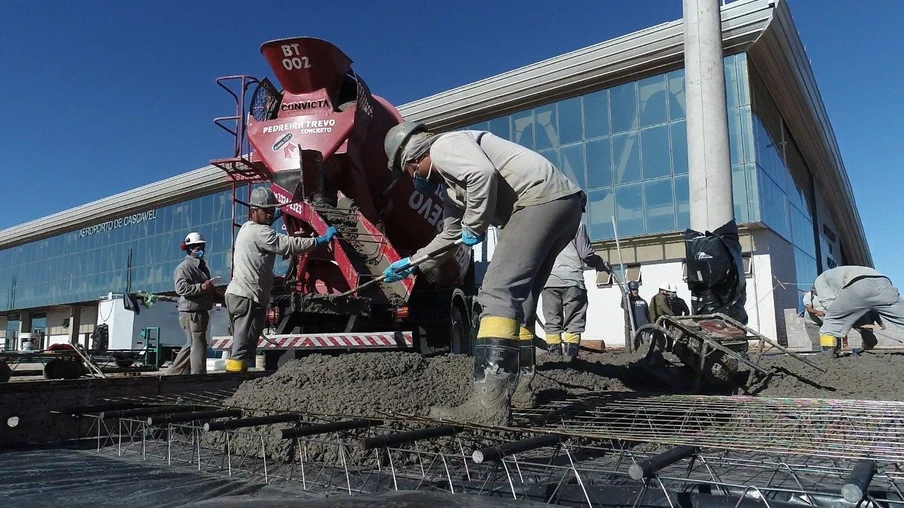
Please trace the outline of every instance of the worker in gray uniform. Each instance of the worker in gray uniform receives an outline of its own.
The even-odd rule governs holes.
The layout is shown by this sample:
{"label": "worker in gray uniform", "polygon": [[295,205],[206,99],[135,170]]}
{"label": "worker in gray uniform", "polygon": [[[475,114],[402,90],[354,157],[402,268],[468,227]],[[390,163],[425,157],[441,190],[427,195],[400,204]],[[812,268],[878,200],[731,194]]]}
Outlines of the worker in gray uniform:
{"label": "worker in gray uniform", "polygon": [[251,193],[249,202],[250,219],[241,226],[235,240],[233,264],[233,277],[226,290],[225,299],[233,330],[233,343],[230,357],[226,362],[226,372],[242,372],[247,370],[248,362],[255,358],[258,339],[263,330],[273,282],[273,269],[277,253],[284,256],[303,254],[329,242],[337,232],[335,227],[330,226],[322,237],[294,237],[278,233],[271,227],[279,215],[277,198],[269,188],[257,187]]}
{"label": "worker in gray uniform", "polygon": [[[424,124],[404,122],[390,129],[385,139],[384,147],[394,176],[408,175],[419,192],[430,194],[445,183],[443,229],[431,243],[413,255],[416,259],[459,240],[470,247],[481,242],[489,225],[500,226],[502,230],[477,298],[482,311],[476,335],[473,394],[459,407],[433,407],[429,415],[434,418],[502,425],[510,424],[512,396],[519,376],[519,364],[532,362],[537,301],[558,254],[575,237],[585,201],[584,193],[542,155],[488,132],[468,130],[439,134],[430,133]],[[427,272],[453,254],[449,251],[413,268],[405,268],[410,259],[406,258],[394,263],[384,273],[388,281],[396,281],[420,271]]]}
{"label": "worker in gray uniform", "polygon": [[581,337],[586,325],[586,315],[588,304],[587,292],[583,272],[588,269],[611,273],[611,265],[594,252],[585,225],[581,224],[575,237],[559,254],[542,293],[543,311],[548,352],[557,356],[565,355],[565,360],[571,360],[578,354]]}
{"label": "worker in gray uniform", "polygon": [[173,375],[194,374],[206,374],[207,333],[209,321],[209,311],[213,308],[215,287],[207,265],[203,258],[206,241],[199,232],[191,232],[185,238],[179,248],[187,254],[174,271],[174,281],[175,291],[179,296],[178,308],[180,324],[187,337],[186,346],[180,350],[169,369],[168,373]]}
{"label": "worker in gray uniform", "polygon": [[841,346],[841,338],[845,336],[860,318],[871,310],[887,320],[904,328],[904,303],[897,288],[893,286],[889,278],[872,268],[860,266],[840,266],[824,272],[817,277],[813,285],[813,297],[824,310],[823,321],[820,330],[820,344],[823,350],[833,356],[837,355]]}

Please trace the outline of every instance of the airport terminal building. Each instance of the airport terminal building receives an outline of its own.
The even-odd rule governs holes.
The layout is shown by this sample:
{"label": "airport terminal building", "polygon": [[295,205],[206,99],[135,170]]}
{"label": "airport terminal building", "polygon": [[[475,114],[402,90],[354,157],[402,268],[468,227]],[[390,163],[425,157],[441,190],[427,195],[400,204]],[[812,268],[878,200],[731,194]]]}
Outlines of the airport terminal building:
{"label": "airport terminal building", "polygon": [[[437,132],[467,128],[487,130],[542,153],[588,193],[588,208],[584,218],[596,250],[614,265],[625,264],[627,279],[640,281],[641,295],[649,301],[662,283],[678,284],[680,296],[690,302],[684,276],[682,232],[689,227],[689,196],[683,60],[683,21],[662,24],[399,106],[405,119],[423,121]],[[722,7],[722,32],[735,218],[740,226],[747,280],[749,325],[768,337],[786,340],[785,319],[796,311],[800,295],[821,271],[841,264],[873,265],[841,154],[788,5],[782,0],[737,0]],[[189,231],[200,231],[208,241],[206,259],[213,274],[229,280],[234,207],[232,186],[221,169],[209,166],[0,231],[0,342],[10,348],[19,334],[38,330],[53,342],[85,341],[99,321],[98,300],[105,294],[139,290],[164,294],[173,290],[172,271],[184,255],[177,246]],[[606,276],[587,271],[590,306],[585,340],[599,339],[616,348],[624,342],[619,288]],[[479,268],[492,258],[493,234],[474,253]],[[621,257],[614,248],[616,232],[621,245]]]}

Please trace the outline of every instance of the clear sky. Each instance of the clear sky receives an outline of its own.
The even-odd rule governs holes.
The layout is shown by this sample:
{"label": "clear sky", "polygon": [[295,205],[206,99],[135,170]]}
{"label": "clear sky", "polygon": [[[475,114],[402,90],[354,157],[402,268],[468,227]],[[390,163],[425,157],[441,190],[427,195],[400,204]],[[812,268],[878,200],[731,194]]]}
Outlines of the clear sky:
{"label": "clear sky", "polygon": [[[296,2],[200,1],[9,0],[0,19],[0,106],[4,119],[0,163],[4,198],[0,216],[1,229],[206,165],[210,159],[230,156],[231,139],[211,122],[214,117],[231,114],[232,100],[214,84],[217,77],[230,74],[271,74],[258,49],[267,40],[300,35],[320,37],[334,43],[354,60],[353,66],[375,93],[400,104],[682,16],[681,0],[573,0],[561,3],[533,0],[483,2],[395,1]],[[899,254],[904,244],[899,228],[904,219],[901,205],[904,95],[898,87],[904,82],[904,39],[900,22],[904,17],[904,1],[791,0],[790,6],[810,59],[844,159],[877,268],[904,290],[904,265]]]}

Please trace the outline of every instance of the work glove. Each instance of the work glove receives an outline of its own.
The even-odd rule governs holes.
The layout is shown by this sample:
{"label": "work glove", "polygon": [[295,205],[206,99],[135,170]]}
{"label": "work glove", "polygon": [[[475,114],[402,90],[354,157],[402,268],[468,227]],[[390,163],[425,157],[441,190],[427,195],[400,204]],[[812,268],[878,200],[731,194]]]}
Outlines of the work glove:
{"label": "work glove", "polygon": [[606,261],[605,260],[601,260],[597,267],[597,271],[600,271],[608,273],[612,273],[612,268],[610,264]]}
{"label": "work glove", "polygon": [[416,267],[412,266],[402,269],[410,263],[410,258],[407,257],[393,263],[383,272],[384,280],[387,282],[396,282],[404,279],[413,274]]}
{"label": "work glove", "polygon": [[461,237],[462,243],[468,246],[472,246],[480,243],[483,239],[482,235],[475,235],[465,229],[462,229]]}
{"label": "work glove", "polygon": [[330,242],[332,238],[337,234],[337,230],[334,226],[330,226],[327,230],[323,236],[319,236],[316,240],[318,246],[325,244]]}

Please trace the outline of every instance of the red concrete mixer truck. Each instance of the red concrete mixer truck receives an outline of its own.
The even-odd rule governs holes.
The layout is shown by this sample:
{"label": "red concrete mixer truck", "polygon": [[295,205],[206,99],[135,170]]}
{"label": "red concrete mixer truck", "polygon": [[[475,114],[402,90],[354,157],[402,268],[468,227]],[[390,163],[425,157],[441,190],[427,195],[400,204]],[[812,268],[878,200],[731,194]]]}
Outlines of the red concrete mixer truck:
{"label": "red concrete mixer truck", "polygon": [[[267,184],[278,198],[287,235],[317,236],[333,225],[340,232],[328,246],[289,259],[286,274],[278,274],[268,314],[270,332],[259,340],[258,351],[264,353],[269,370],[286,351],[409,349],[425,352],[468,352],[474,294],[473,263],[470,248],[462,246],[439,268],[396,283],[378,281],[385,267],[427,245],[442,228],[443,202],[439,195],[425,196],[415,191],[410,179],[393,180],[382,144],[387,131],[403,119],[397,110],[384,99],[371,93],[363,80],[351,69],[352,60],[333,44],[316,38],[300,37],[265,42],[260,48],[278,83],[245,75],[225,76],[216,81],[235,99],[235,114],[213,120],[235,138],[231,157],[210,162],[225,171],[233,185],[235,227],[248,219],[245,200],[252,185]],[[212,338],[211,349],[230,350],[232,338],[224,336]]]}

